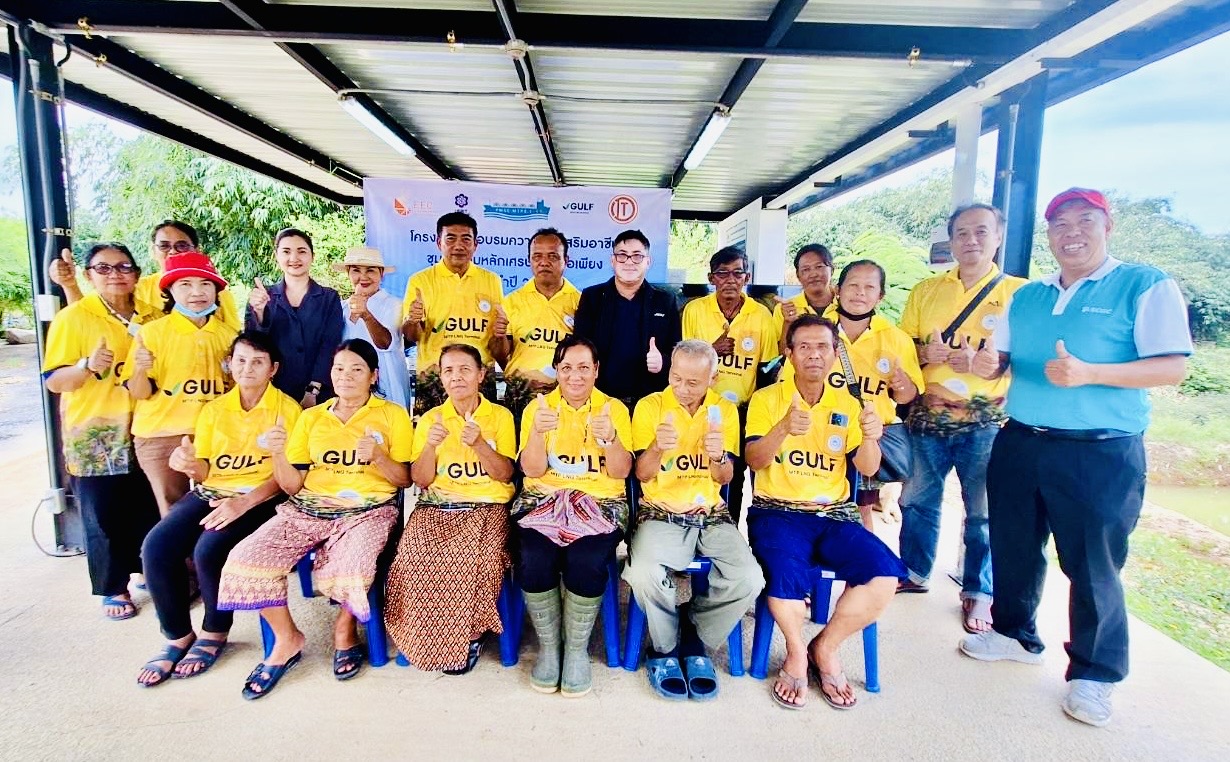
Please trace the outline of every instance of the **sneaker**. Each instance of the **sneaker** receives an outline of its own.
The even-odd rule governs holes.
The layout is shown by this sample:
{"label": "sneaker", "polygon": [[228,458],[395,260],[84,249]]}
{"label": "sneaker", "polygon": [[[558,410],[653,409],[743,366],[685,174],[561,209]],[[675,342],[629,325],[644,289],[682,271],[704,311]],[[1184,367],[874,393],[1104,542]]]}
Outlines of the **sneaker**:
{"label": "sneaker", "polygon": [[1029,664],[1041,664],[1043,660],[1043,653],[1034,653],[1023,647],[1018,641],[992,630],[985,632],[968,635],[959,642],[959,650],[969,657],[983,661],[996,661],[1009,660]]}
{"label": "sneaker", "polygon": [[1069,691],[1062,705],[1063,711],[1074,720],[1096,727],[1102,727],[1109,723],[1112,713],[1110,697],[1115,684],[1081,679],[1072,679],[1069,684]]}

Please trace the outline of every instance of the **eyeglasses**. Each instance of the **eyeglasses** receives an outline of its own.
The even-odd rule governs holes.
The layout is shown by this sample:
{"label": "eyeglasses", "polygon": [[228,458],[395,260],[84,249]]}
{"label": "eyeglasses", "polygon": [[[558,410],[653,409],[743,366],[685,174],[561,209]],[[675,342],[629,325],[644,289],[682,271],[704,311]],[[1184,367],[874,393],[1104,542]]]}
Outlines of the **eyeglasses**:
{"label": "eyeglasses", "polygon": [[622,263],[632,262],[638,264],[644,261],[647,257],[647,255],[641,253],[629,254],[620,252],[614,254],[614,258],[617,262]]}
{"label": "eyeglasses", "polygon": [[164,253],[168,253],[173,250],[178,253],[182,253],[194,250],[194,246],[191,242],[181,240],[173,243],[168,241],[159,241],[155,243],[155,248]]}
{"label": "eyeglasses", "polygon": [[734,278],[735,279],[740,279],[749,274],[748,270],[737,269],[739,270],[718,271],[714,271],[710,273],[713,278],[719,280]]}
{"label": "eyeglasses", "polygon": [[104,276],[109,275],[114,271],[124,275],[128,275],[138,271],[139,268],[130,263],[121,263],[116,265],[112,265],[107,263],[98,263],[87,267],[86,269],[93,270],[97,273]]}

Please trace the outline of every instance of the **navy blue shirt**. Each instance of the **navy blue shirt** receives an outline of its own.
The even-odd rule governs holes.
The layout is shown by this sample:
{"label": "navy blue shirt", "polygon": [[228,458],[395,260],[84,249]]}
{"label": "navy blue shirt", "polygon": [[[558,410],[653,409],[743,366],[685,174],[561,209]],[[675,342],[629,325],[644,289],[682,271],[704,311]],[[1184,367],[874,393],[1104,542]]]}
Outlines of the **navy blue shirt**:
{"label": "navy blue shirt", "polygon": [[260,332],[270,336],[281,354],[281,364],[273,380],[274,386],[297,401],[302,399],[310,382],[319,382],[322,388],[316,399],[321,402],[333,396],[330,377],[333,353],[341,342],[343,327],[341,303],[338,293],[311,280],[306,294],[297,308],[292,306],[286,297],[284,280],[267,287],[270,300],[264,311],[264,319],[258,323],[250,305],[246,310],[245,329]]}

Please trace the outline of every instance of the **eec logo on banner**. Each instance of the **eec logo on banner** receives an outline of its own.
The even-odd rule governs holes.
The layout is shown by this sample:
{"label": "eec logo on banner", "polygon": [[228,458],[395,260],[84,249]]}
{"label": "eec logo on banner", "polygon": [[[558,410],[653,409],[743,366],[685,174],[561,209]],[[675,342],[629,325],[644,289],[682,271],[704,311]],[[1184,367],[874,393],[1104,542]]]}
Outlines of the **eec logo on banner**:
{"label": "eec logo on banner", "polygon": [[628,224],[635,220],[638,214],[638,205],[636,199],[629,195],[619,195],[612,198],[608,206],[608,211],[611,218],[614,222],[621,224]]}
{"label": "eec logo on banner", "polygon": [[404,201],[400,198],[393,198],[393,206],[396,213],[401,216],[406,216],[412,214],[433,214],[434,210],[432,202],[428,200],[413,200],[408,202]]}

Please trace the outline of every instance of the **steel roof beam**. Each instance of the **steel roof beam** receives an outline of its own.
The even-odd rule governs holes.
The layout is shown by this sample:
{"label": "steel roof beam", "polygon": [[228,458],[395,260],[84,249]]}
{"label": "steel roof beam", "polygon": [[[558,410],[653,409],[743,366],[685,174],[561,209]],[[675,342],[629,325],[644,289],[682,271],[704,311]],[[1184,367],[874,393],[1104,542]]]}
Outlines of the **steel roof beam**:
{"label": "steel roof beam", "polygon": [[[764,47],[773,48],[780,42],[809,0],[779,0],[769,17],[767,35],[764,43]],[[728,109],[733,108],[765,62],[765,58],[744,58],[731,78],[718,101]],[[688,170],[684,165],[684,161],[694,146],[708,123],[708,118],[690,142],[670,180],[670,186],[673,190],[681,183]]]}
{"label": "steel roof beam", "polygon": [[[566,184],[562,168],[541,99],[536,97],[539,92],[529,53],[527,50],[523,55],[512,55],[511,58],[517,73],[523,92],[529,95],[525,103],[529,111],[553,180],[558,187]],[[493,0],[493,5],[499,20],[502,31],[509,43],[519,40],[516,30],[520,15],[513,0]]]}
{"label": "steel roof beam", "polygon": [[[362,203],[361,196],[346,196],[288,171],[252,157],[236,148],[220,143],[173,123],[70,81],[64,81],[65,99],[94,112],[186,146],[340,204],[352,205]],[[12,63],[9,55],[0,53],[0,76],[10,78]]]}
{"label": "steel roof beam", "polygon": [[[535,48],[614,50],[687,54],[734,55],[751,58],[788,57],[837,57],[905,59],[913,47],[920,48],[921,60],[1003,62],[1036,43],[1037,30],[991,28],[795,22],[772,47],[764,43],[771,37],[773,18],[765,21],[555,14],[518,12],[516,33]],[[255,37],[281,42],[324,43],[445,43],[450,32],[464,45],[502,47],[508,39],[497,15],[491,12],[317,5],[259,5],[260,29],[237,17],[220,14],[215,2],[147,0],[59,0],[53,3],[37,3],[39,20],[49,29],[63,34],[83,34],[77,20],[87,18],[92,31],[105,35],[168,34]],[[6,0],[1,6],[31,6],[30,0]],[[250,0],[223,0],[228,5],[255,6]]]}
{"label": "steel roof beam", "polygon": [[[462,175],[451,167],[407,130],[404,126],[369,95],[359,92],[350,95],[364,106],[371,114],[400,139],[414,149],[416,158],[442,179],[465,179]],[[357,89],[358,85],[313,45],[305,43],[276,42],[278,47],[334,92]],[[266,31],[269,6],[257,0],[220,0],[223,5],[253,29]]]}

